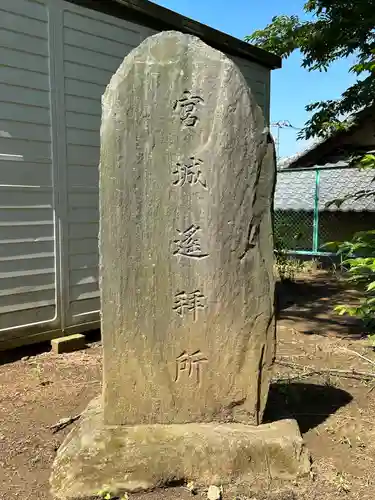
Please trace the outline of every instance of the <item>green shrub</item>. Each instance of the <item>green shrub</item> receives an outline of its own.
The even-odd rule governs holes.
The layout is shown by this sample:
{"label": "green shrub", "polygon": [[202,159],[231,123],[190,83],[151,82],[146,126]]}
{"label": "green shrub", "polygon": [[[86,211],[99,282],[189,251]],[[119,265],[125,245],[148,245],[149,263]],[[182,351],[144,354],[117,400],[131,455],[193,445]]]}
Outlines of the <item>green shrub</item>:
{"label": "green shrub", "polygon": [[373,328],[375,325],[375,230],[357,232],[350,241],[340,242],[331,242],[325,246],[337,251],[336,252],[343,257],[342,264],[347,268],[347,281],[354,284],[363,291],[363,296],[358,306],[339,305],[334,308],[338,313],[358,317],[364,321],[366,327]]}
{"label": "green shrub", "polygon": [[279,278],[282,283],[287,281],[291,282],[294,281],[298,273],[302,271],[303,267],[303,263],[297,259],[288,256],[286,246],[281,238],[275,237],[274,245],[275,261],[276,271]]}

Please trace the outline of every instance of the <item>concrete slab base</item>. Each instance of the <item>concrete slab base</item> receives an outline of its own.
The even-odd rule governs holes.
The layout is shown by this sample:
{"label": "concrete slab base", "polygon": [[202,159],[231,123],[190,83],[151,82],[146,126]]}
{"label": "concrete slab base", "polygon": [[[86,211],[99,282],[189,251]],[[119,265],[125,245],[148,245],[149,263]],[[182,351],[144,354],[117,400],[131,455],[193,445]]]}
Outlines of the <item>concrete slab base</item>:
{"label": "concrete slab base", "polygon": [[193,481],[202,486],[213,484],[226,484],[240,481],[248,483],[264,478],[265,484],[274,479],[293,479],[310,471],[310,459],[295,421],[286,420],[254,427],[242,424],[196,423],[166,425],[104,426],[101,397],[90,403],[77,425],[69,434],[57,452],[50,481],[52,494],[59,499],[77,499],[94,497],[101,491],[106,490],[117,496],[124,492],[144,491],[167,485],[176,481]]}
{"label": "concrete slab base", "polygon": [[60,337],[51,340],[52,351],[57,354],[59,354],[71,352],[85,348],[86,344],[86,339],[85,335],[79,334],[72,334],[72,335]]}

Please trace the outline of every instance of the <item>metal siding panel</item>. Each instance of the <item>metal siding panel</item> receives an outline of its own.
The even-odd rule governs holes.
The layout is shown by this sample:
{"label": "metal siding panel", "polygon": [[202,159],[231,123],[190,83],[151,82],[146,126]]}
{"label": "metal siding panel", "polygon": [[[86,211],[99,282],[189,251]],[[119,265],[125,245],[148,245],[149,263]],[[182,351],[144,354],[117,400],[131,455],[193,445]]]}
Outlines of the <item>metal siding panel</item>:
{"label": "metal siding panel", "polygon": [[16,32],[3,29],[0,32],[0,46],[10,48],[14,50],[23,51],[27,53],[44,55],[48,50],[48,45],[47,40],[43,37],[39,37],[27,35],[21,32],[21,33]]}
{"label": "metal siding panel", "polygon": [[100,104],[102,96],[105,90],[105,86],[103,85],[93,83],[83,82],[70,78],[65,78],[65,91],[67,95],[78,97],[87,97],[91,99],[96,100]]}
{"label": "metal siding panel", "polygon": [[88,185],[94,186],[98,184],[99,180],[99,175],[98,166],[97,164],[94,166],[86,166],[70,165],[68,168],[68,179],[70,190],[75,189],[79,190],[83,187],[85,187]]}
{"label": "metal siding panel", "polygon": [[45,124],[49,125],[50,121],[50,117],[49,110],[38,106],[25,106],[21,104],[11,103],[5,103],[1,101],[1,94],[0,96],[1,118],[4,120],[10,120],[33,124]]}
{"label": "metal siding panel", "polygon": [[8,223],[12,224],[21,222],[48,221],[52,219],[51,207],[46,208],[30,207],[17,207],[5,208],[3,207],[0,211],[0,225],[4,223]]}
{"label": "metal siding panel", "polygon": [[86,9],[78,5],[73,4],[69,2],[62,1],[66,15],[65,19],[69,19],[74,15],[79,18],[83,18],[78,25],[78,26],[82,27],[82,22],[88,24],[84,27],[90,26],[92,20],[115,27],[116,26],[122,29],[126,29],[132,31],[137,31],[139,26],[130,21],[128,21],[111,16],[95,10],[90,9]]}
{"label": "metal siding panel", "polygon": [[72,301],[70,305],[71,312],[72,316],[72,320],[77,323],[83,320],[88,320],[88,318],[92,318],[93,313],[95,313],[94,318],[95,318],[99,315],[100,307],[100,298],[98,294],[98,297],[84,300]]}
{"label": "metal siding panel", "polygon": [[[71,292],[70,296],[71,298],[71,302],[82,301],[89,299],[99,298],[98,283],[91,283],[93,284],[81,285],[77,286],[71,285]],[[0,304],[1,302],[1,296],[0,298]]]}
{"label": "metal siding panel", "polygon": [[[110,55],[103,55],[91,50],[80,47],[76,47],[65,45],[64,55],[65,61],[78,64],[97,68],[98,67],[111,72],[112,73],[116,72],[119,65],[119,57],[114,56]],[[92,66],[94,63],[93,57],[95,57],[95,66]]]}
{"label": "metal siding panel", "polygon": [[[28,105],[49,109],[49,91],[42,91],[34,89],[30,89],[26,87],[19,86],[13,86],[8,84],[0,83],[0,94],[2,103],[11,103]],[[3,113],[1,117],[3,120]]]}
{"label": "metal siding panel", "polygon": [[30,54],[25,52],[7,48],[0,47],[0,60],[2,65],[10,67],[34,71],[39,73],[48,74],[48,60],[41,55]]}
{"label": "metal siding panel", "polygon": [[54,289],[54,282],[50,274],[41,274],[33,277],[33,285],[18,285],[14,277],[7,279],[3,278],[2,283],[3,288],[0,291],[0,296],[9,295],[14,295],[31,292],[42,290],[45,288],[48,289]]}
{"label": "metal siding panel", "polygon": [[48,75],[34,71],[27,70],[15,68],[7,66],[0,66],[0,82],[11,85],[17,85],[21,82],[27,82],[27,86],[34,89],[39,90],[45,90],[49,91],[49,84]]}
{"label": "metal siding panel", "polygon": [[139,33],[138,26],[132,23],[124,21],[91,11],[80,11],[78,14],[78,8],[73,9],[66,9],[64,17],[64,26],[79,31],[91,34],[100,38],[111,40],[115,40],[121,43],[130,43],[136,46],[139,42]]}
{"label": "metal siding panel", "polygon": [[25,17],[42,21],[47,22],[47,12],[44,5],[40,3],[34,1],[24,0],[2,0],[2,9],[10,13],[17,14]]}
{"label": "metal siding panel", "polygon": [[[18,161],[1,161],[0,166],[1,172],[0,176],[4,185],[13,185],[38,186],[42,187],[51,186],[52,180],[52,174],[50,165],[47,163],[30,163]],[[9,196],[13,197],[13,193],[6,193],[0,192],[0,204],[4,203],[4,197]],[[26,197],[30,193],[25,193]]]}
{"label": "metal siding panel", "polygon": [[[93,180],[91,180],[92,174],[95,170],[97,171],[100,158],[100,146],[85,146],[73,145],[67,144],[67,152],[68,164],[76,166],[82,165],[83,167],[79,167],[69,168],[68,175],[73,180],[73,184],[75,184],[75,179],[79,179],[80,186],[83,180],[83,185],[98,185],[98,182],[95,176]],[[91,179],[86,182],[84,177],[86,174]],[[96,168],[91,169],[85,169],[85,166]],[[84,169],[87,173],[82,173]],[[96,176],[99,175],[96,171]]]}
{"label": "metal siding panel", "polygon": [[0,137],[12,139],[20,139],[29,141],[33,141],[44,142],[48,144],[50,143],[50,127],[46,125],[42,125],[33,123],[28,123],[16,121],[7,120],[7,121],[0,119]]}
{"label": "metal siding panel", "polygon": [[65,98],[65,108],[67,112],[80,113],[99,118],[99,122],[101,119],[101,103],[98,99],[92,98],[85,96],[81,96],[69,95],[66,91]]}
{"label": "metal siding panel", "polygon": [[73,129],[78,129],[82,130],[93,131],[97,134],[99,134],[101,121],[101,117],[99,113],[96,115],[89,114],[76,112],[66,111],[66,122],[68,130]]}
{"label": "metal siding panel", "polygon": [[1,225],[0,228],[0,243],[12,241],[20,242],[25,241],[37,240],[54,237],[54,227],[52,222],[38,222],[34,224],[26,223],[28,224],[16,224],[4,226],[5,230]]}
{"label": "metal siding panel", "polygon": [[84,47],[93,52],[104,55],[115,56],[123,60],[126,54],[139,44],[125,43],[117,42],[116,40],[103,38],[80,31],[68,28],[65,28],[64,32],[65,34],[65,43],[70,46],[77,47]]}
{"label": "metal siding panel", "polygon": [[[29,255],[27,259],[23,259],[13,258],[12,260],[0,261],[0,278],[15,278],[24,279],[25,284],[29,283],[32,284],[33,276],[37,276],[40,274],[52,274],[54,271],[54,257],[44,257],[40,258],[36,255]],[[0,226],[0,231],[2,230]]]}
{"label": "metal siding panel", "polygon": [[[96,192],[98,188],[97,186],[83,185],[70,185],[69,188],[69,192],[72,193],[86,193],[88,194]],[[95,168],[97,169],[98,167],[96,164]]]}
{"label": "metal siding panel", "polygon": [[28,310],[36,308],[54,305],[55,301],[55,287],[53,283],[51,288],[47,290],[45,286],[40,290],[35,290],[31,292],[21,293],[17,295],[12,295],[0,296],[0,314],[5,314],[10,312],[14,312],[21,315],[20,313],[24,310]]}
{"label": "metal siding panel", "polygon": [[68,215],[69,249],[69,305],[70,321],[74,323],[96,319],[100,304],[98,280],[98,223],[99,219],[98,204],[98,168],[100,157],[100,142],[101,98],[112,76],[128,53],[150,34],[151,30],[123,20],[117,19],[64,2],[64,22],[65,112],[67,145],[67,178],[69,211]]}
{"label": "metal siding panel", "polygon": [[93,255],[96,259],[98,263],[99,261],[98,252],[93,252],[93,249],[98,246],[98,234],[96,234],[92,237],[86,237],[82,236],[81,238],[76,239],[70,238],[69,243],[69,255],[71,258],[75,256],[82,255],[88,256],[88,254]]}
{"label": "metal siding panel", "polygon": [[84,82],[93,83],[100,85],[105,87],[108,83],[108,70],[101,70],[85,64],[79,63],[64,62],[64,73],[67,78],[70,78]]}
{"label": "metal siding panel", "polygon": [[[0,186],[0,207],[11,206],[22,206],[28,208],[31,206],[50,206],[52,209],[52,196],[49,182],[45,182],[45,186],[41,186],[38,181],[33,185],[27,185],[22,176],[19,176],[18,182],[10,183],[7,177],[1,178],[6,181],[3,186]],[[0,162],[0,172],[3,173],[3,164],[14,164],[13,170],[18,170],[18,168],[25,165],[21,162]],[[47,170],[49,165],[44,164],[39,165]],[[36,167],[31,164],[27,167],[32,170]]]}
{"label": "metal siding panel", "polygon": [[93,253],[85,254],[75,254],[71,253],[69,261],[70,263],[70,269],[71,271],[79,269],[89,268],[93,268],[98,269],[98,255],[92,254]]}
{"label": "metal siding panel", "polygon": [[70,127],[67,131],[67,140],[68,144],[72,145],[91,146],[97,147],[98,141],[99,131],[97,130],[94,131],[90,130],[85,130],[78,128]]}
{"label": "metal siding panel", "polygon": [[[33,140],[19,140],[0,137],[0,153],[6,155],[17,155],[23,158],[23,161],[32,162],[51,162],[51,147],[50,142],[41,142]],[[30,123],[30,129],[32,126]]]}
{"label": "metal siding panel", "polygon": [[[5,313],[0,314],[0,340],[3,341],[12,337],[19,337],[18,329],[19,325],[17,320],[21,315],[24,326],[38,323],[49,323],[51,318],[55,315],[55,304],[50,305],[45,305],[42,307],[34,307],[30,309],[22,310],[22,314],[13,312]],[[27,339],[26,337],[23,343],[27,345]]]}
{"label": "metal siding panel", "polygon": [[[86,292],[91,291],[92,285],[96,286],[92,289],[97,292],[98,290],[98,268],[99,267],[95,266],[90,268],[88,267],[74,270],[70,270],[70,282],[72,286],[77,287],[80,285],[90,285],[85,288]],[[73,300],[77,300],[74,297]]]}
{"label": "metal siding panel", "polygon": [[14,32],[28,35],[32,37],[46,39],[48,38],[47,31],[47,25],[46,21],[42,21],[40,20],[27,17],[19,13],[15,14],[11,12],[1,3],[0,10],[0,28]]}
{"label": "metal siding panel", "polygon": [[69,216],[69,221],[77,223],[87,222],[91,223],[92,222],[97,222],[99,219],[99,208],[95,207],[89,208],[78,207],[76,208],[70,208],[68,218]]}
{"label": "metal siding panel", "polygon": [[[90,238],[98,238],[99,225],[99,221],[95,223],[69,223],[69,236],[71,239]],[[95,248],[89,249],[97,254],[97,242]]]}
{"label": "metal siding panel", "polygon": [[98,190],[93,193],[69,193],[69,204],[68,202],[70,208],[89,208],[89,207],[93,208],[98,209],[99,203],[99,194]]}
{"label": "metal siding panel", "polygon": [[54,248],[54,243],[52,239],[51,240],[35,241],[29,241],[17,242],[13,243],[9,241],[0,245],[0,260],[4,260],[12,258],[16,258],[22,257],[24,260],[28,255],[45,256],[53,256]]}
{"label": "metal siding panel", "polygon": [[52,174],[50,118],[49,103],[49,64],[47,11],[45,5],[27,0],[7,0],[0,5],[0,26],[4,28],[0,32],[0,110],[0,322],[0,340],[19,335],[19,328],[32,324],[46,323],[43,328],[52,328],[56,315],[56,288],[53,202],[52,197]]}
{"label": "metal siding panel", "polygon": [[266,122],[269,122],[269,92],[270,94],[269,83],[270,71],[267,69],[255,63],[250,62],[237,57],[228,56],[234,61],[241,71],[253,94],[258,104],[262,109]]}

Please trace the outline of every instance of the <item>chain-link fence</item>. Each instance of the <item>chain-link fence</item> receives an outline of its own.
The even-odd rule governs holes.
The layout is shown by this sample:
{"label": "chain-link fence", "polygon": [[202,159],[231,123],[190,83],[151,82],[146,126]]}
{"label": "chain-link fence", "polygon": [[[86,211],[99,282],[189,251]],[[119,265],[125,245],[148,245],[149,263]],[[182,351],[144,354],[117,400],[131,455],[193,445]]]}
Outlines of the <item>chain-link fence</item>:
{"label": "chain-link fence", "polygon": [[372,197],[356,201],[352,199],[346,201],[339,207],[335,205],[327,206],[327,203],[355,193],[361,190],[374,189],[374,185],[370,183],[374,176],[374,172],[354,168],[329,166],[316,169],[287,169],[278,171],[274,207],[274,220],[275,238],[284,248],[292,252],[314,255],[324,254],[328,252],[323,246],[330,241],[341,241],[351,238],[354,233],[363,230],[375,229],[375,201]]}

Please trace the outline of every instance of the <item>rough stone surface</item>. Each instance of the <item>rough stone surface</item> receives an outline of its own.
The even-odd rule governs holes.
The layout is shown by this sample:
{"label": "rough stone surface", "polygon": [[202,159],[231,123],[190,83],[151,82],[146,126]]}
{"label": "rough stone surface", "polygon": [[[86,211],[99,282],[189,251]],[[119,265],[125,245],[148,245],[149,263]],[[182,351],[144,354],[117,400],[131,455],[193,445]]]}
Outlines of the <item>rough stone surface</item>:
{"label": "rough stone surface", "polygon": [[127,491],[131,492],[150,489],[178,480],[193,481],[202,486],[227,484],[238,481],[250,483],[263,477],[267,482],[274,479],[293,479],[310,471],[310,461],[296,422],[289,419],[256,427],[242,424],[165,424],[133,426],[104,426],[100,399],[91,403],[76,427],[72,430],[59,450],[54,464],[51,482],[53,495],[60,499],[74,499],[90,497],[105,489],[115,495]]}
{"label": "rough stone surface", "polygon": [[104,417],[107,424],[185,423],[190,422],[238,422],[256,424],[260,422],[267,396],[275,345],[273,255],[272,251],[271,202],[275,172],[274,147],[264,126],[263,116],[240,71],[233,62],[195,37],[174,32],[165,32],[149,38],[127,56],[108,86],[104,96],[101,135],[100,196],[101,223],[100,230],[102,329],[104,353]]}
{"label": "rough stone surface", "polygon": [[74,334],[72,335],[58,338],[51,340],[52,351],[57,354],[67,353],[82,349],[86,347],[86,339],[85,335],[79,334]]}
{"label": "rough stone surface", "polygon": [[207,492],[207,496],[208,500],[220,500],[221,498],[221,490],[218,486],[214,485],[210,485]]}

